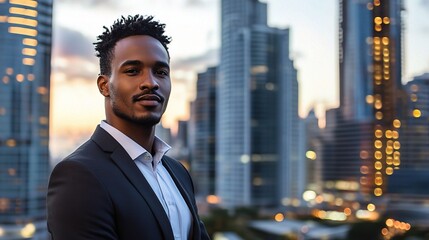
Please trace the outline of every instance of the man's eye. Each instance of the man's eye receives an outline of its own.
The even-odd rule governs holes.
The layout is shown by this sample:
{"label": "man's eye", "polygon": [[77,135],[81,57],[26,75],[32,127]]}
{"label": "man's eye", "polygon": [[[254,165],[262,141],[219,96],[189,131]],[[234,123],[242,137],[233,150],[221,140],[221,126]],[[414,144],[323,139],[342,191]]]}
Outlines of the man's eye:
{"label": "man's eye", "polygon": [[169,76],[169,72],[167,70],[159,69],[161,70],[157,70],[156,73],[156,74],[164,76]]}
{"label": "man's eye", "polygon": [[125,69],[125,73],[128,75],[132,75],[130,76],[136,75],[140,72],[136,69],[127,69],[126,71]]}

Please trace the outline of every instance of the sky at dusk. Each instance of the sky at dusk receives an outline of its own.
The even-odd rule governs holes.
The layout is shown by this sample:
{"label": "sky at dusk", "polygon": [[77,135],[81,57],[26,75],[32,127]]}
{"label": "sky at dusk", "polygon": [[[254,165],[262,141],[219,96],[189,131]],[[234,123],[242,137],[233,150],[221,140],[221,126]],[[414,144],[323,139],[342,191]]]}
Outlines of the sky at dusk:
{"label": "sky at dusk", "polygon": [[[218,63],[220,43],[220,0],[56,0],[54,4],[53,43],[51,86],[51,152],[53,158],[62,158],[89,137],[97,125],[104,117],[104,103],[102,95],[97,90],[96,81],[98,70],[98,63],[92,44],[103,31],[103,26],[110,26],[118,17],[137,14],[153,15],[155,19],[166,24],[166,32],[173,40],[169,47],[172,71],[171,75],[173,87],[167,111],[164,116],[163,126],[175,128],[176,120],[187,120],[189,116],[189,102],[195,98],[195,90],[196,74]],[[290,29],[291,36],[290,45],[291,56],[298,71],[300,102],[299,116],[305,117],[310,109],[315,106],[318,114],[323,114],[323,110],[338,106],[338,42],[337,38],[338,24],[338,0],[264,0],[268,5],[268,21],[270,26]],[[429,0],[405,0],[404,20],[405,24],[404,37],[404,83],[429,70]]]}

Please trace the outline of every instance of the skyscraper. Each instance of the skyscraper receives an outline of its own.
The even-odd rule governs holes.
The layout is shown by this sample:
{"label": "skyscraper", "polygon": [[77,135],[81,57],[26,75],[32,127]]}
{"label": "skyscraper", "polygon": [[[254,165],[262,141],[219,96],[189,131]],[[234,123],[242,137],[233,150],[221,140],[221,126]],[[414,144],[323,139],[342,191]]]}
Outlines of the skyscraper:
{"label": "skyscraper", "polygon": [[335,123],[329,131],[334,137],[329,141],[325,142],[323,161],[323,178],[329,191],[347,194],[348,200],[366,202],[381,200],[385,192],[389,176],[399,169],[401,160],[400,145],[400,131],[404,96],[401,83],[402,61],[402,25],[401,12],[403,8],[401,0],[385,1],[373,0],[375,1],[364,0],[352,1],[340,0],[339,35],[340,95],[340,106],[336,116]]}
{"label": "skyscraper", "polygon": [[52,22],[52,0],[12,0],[8,1],[2,0],[0,4],[0,126],[0,239],[47,239],[45,208],[45,199],[49,170],[49,117],[50,83],[51,40]]}
{"label": "skyscraper", "polygon": [[290,175],[300,173],[295,169],[298,165],[298,89],[296,71],[289,57],[289,30],[272,28],[267,26],[267,4],[254,0],[239,0],[233,1],[223,0],[221,4],[221,56],[218,76],[216,144],[217,155],[216,166],[216,193],[220,199],[221,205],[228,208],[247,205],[266,206],[277,206],[283,198],[289,198],[300,191],[292,181],[297,181],[296,177]]}
{"label": "skyscraper", "polygon": [[210,67],[204,73],[198,73],[196,94],[196,98],[191,107],[191,117],[190,124],[192,129],[192,133],[190,139],[192,175],[196,180],[195,182],[196,192],[198,196],[205,197],[215,194],[215,147],[216,141],[215,137],[216,131],[216,98],[217,76],[217,67]]}

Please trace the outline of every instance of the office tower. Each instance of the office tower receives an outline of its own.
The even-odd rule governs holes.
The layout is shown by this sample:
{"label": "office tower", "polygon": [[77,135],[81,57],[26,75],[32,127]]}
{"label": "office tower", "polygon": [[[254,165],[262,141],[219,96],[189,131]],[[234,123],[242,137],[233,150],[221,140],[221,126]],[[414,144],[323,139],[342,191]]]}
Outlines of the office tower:
{"label": "office tower", "polygon": [[277,206],[283,198],[293,198],[302,194],[297,176],[300,172],[296,169],[299,165],[298,158],[298,117],[297,113],[298,99],[298,88],[296,72],[289,57],[289,30],[272,28],[267,26],[267,4],[254,0],[238,0],[234,1],[225,0],[221,1],[221,56],[218,77],[216,143],[216,194],[220,199],[220,204],[227,208],[250,205],[259,206]]}
{"label": "office tower", "polygon": [[370,1],[366,0],[352,1],[340,0],[339,35],[340,93],[340,106],[334,126],[330,130],[334,137],[331,141],[326,142],[325,154],[323,158],[324,168],[323,179],[325,183],[325,188],[336,194],[344,193],[349,201],[357,201],[365,202],[376,201],[381,202],[386,189],[389,176],[399,169],[401,155],[399,134],[400,130],[404,95],[401,89],[402,23],[401,18],[402,0],[386,1]]}
{"label": "office tower", "polygon": [[429,72],[416,77],[404,86],[408,98],[408,102],[406,110],[406,117],[403,118],[400,135],[401,133],[401,169],[389,179],[388,190],[389,195],[392,201],[404,202],[409,201],[425,201],[429,195],[429,189],[426,187],[429,182],[429,162],[427,161],[429,157],[429,126],[428,122],[429,112]]}
{"label": "office tower", "polygon": [[322,150],[322,132],[318,124],[318,119],[315,114],[314,110],[313,108],[303,122],[304,128],[304,134],[303,139],[305,139],[305,150],[304,148],[306,158],[305,165],[305,189],[308,190],[314,191],[318,193],[322,192],[321,185],[321,160],[317,153],[321,154]]}
{"label": "office tower", "polygon": [[217,72],[217,67],[210,67],[204,73],[198,73],[196,93],[196,98],[191,107],[191,117],[190,124],[192,129],[191,132],[190,142],[191,154],[191,170],[194,180],[196,193],[198,196],[206,198],[207,196],[215,194],[215,147],[216,141],[215,137],[216,131],[216,94]]}
{"label": "office tower", "polygon": [[52,0],[46,0],[36,1],[28,0],[2,1],[0,3],[0,128],[0,239],[47,239],[45,199],[49,170],[49,117],[50,83],[51,40],[52,24]]}

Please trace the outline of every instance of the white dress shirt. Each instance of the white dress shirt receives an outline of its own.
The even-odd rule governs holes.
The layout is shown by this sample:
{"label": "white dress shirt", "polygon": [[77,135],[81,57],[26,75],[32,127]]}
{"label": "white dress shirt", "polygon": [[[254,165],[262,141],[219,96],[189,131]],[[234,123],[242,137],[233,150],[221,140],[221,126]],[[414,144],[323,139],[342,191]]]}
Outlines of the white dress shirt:
{"label": "white dress shirt", "polygon": [[175,239],[187,240],[189,235],[192,220],[190,211],[175,183],[170,175],[162,163],[162,158],[171,147],[167,144],[157,137],[155,137],[153,148],[155,152],[154,156],[149,152],[133,140],[115,128],[104,121],[101,121],[100,127],[107,131],[125,150],[133,160],[152,188],[163,207],[169,219]]}

